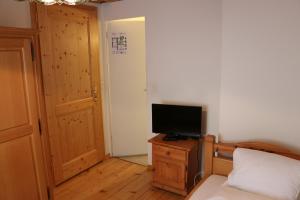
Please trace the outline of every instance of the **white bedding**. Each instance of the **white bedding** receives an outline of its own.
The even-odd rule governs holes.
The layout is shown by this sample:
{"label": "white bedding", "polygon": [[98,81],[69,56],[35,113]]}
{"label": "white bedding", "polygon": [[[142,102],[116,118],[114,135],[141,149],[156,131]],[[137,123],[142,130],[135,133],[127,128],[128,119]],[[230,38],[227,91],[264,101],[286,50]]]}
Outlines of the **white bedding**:
{"label": "white bedding", "polygon": [[227,177],[215,175],[211,175],[194,193],[190,199],[188,200],[274,200],[274,199],[260,195],[243,191],[226,185]]}

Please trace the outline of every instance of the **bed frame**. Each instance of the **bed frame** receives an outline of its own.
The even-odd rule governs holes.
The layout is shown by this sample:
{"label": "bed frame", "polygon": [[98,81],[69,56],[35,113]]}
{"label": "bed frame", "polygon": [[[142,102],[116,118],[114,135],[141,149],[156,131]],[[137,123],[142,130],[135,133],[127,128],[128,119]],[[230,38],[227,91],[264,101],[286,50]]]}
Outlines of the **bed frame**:
{"label": "bed frame", "polygon": [[204,175],[202,179],[186,198],[188,200],[194,192],[194,191],[198,189],[201,185],[209,176],[213,174],[225,176],[228,176],[231,171],[233,167],[233,163],[232,159],[233,153],[236,148],[244,148],[256,150],[277,154],[291,158],[295,159],[300,160],[300,155],[282,146],[274,144],[256,141],[251,142],[229,143],[215,143],[215,136],[211,135],[204,136]]}

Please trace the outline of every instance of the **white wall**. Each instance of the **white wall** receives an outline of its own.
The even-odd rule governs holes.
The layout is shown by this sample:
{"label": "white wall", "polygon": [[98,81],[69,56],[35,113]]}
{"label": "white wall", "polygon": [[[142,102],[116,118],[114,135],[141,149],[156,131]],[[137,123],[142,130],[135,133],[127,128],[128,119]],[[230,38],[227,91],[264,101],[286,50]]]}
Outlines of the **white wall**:
{"label": "white wall", "polygon": [[227,140],[261,139],[275,141],[283,143],[299,149],[300,133],[300,23],[300,0],[223,0],[223,6],[222,79],[221,83],[220,130],[222,137]]}
{"label": "white wall", "polygon": [[30,10],[28,2],[19,2],[15,0],[0,0],[0,26],[16,27],[25,28],[30,28],[31,26]]}
{"label": "white wall", "polygon": [[[207,131],[214,133],[218,131],[220,80],[221,20],[221,0],[151,0],[126,0],[122,1],[103,5],[98,10],[101,12],[102,24],[106,21],[111,20],[141,16],[146,16],[146,57],[148,81],[149,121],[149,137],[151,137],[151,119],[150,104],[154,102],[159,103],[175,103],[182,104],[203,105],[208,113],[207,118]],[[149,161],[151,161],[151,149],[149,145],[149,150],[150,156]],[[109,135],[105,136],[109,141]],[[109,150],[109,145],[105,150]]]}

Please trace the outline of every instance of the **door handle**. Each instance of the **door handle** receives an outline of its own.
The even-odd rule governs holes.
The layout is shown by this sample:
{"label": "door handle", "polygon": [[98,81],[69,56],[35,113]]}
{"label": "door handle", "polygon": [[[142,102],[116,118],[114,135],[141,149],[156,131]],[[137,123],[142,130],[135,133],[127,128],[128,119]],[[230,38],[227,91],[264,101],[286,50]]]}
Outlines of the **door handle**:
{"label": "door handle", "polygon": [[95,86],[91,91],[91,95],[94,101],[96,102],[98,97],[97,93],[97,89]]}

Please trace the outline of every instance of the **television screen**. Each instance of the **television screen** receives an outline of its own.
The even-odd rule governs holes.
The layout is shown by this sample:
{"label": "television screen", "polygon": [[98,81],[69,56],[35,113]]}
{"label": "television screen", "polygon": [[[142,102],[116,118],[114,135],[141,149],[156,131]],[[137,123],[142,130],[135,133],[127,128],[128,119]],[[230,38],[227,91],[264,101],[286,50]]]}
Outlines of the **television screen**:
{"label": "television screen", "polygon": [[153,133],[157,133],[172,134],[184,136],[201,136],[201,125],[202,107],[190,106],[171,105],[159,104],[152,104],[152,129]]}

